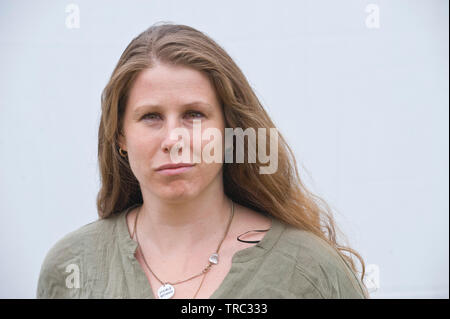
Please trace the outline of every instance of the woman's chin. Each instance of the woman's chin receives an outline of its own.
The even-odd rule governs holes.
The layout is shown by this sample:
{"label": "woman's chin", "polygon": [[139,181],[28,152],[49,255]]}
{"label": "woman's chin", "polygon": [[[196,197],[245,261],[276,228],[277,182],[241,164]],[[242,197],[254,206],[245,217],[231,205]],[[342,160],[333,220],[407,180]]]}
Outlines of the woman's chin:
{"label": "woman's chin", "polygon": [[177,189],[171,189],[159,194],[160,199],[163,200],[172,202],[176,203],[177,202],[182,202],[194,197],[194,195],[192,191],[192,189],[179,188]]}

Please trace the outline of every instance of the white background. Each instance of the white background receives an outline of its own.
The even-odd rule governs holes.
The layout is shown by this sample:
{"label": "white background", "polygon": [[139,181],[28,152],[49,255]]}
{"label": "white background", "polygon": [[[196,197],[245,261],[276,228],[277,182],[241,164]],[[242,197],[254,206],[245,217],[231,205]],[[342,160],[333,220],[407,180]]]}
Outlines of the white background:
{"label": "white background", "polygon": [[[159,20],[189,25],[207,34],[224,47],[242,70],[277,126],[295,152],[304,181],[312,191],[326,200],[335,211],[338,224],[347,236],[352,247],[361,253],[367,265],[372,264],[379,268],[379,289],[371,294],[375,298],[449,298],[449,188],[448,1],[392,1],[334,0],[286,1],[237,0],[219,1],[0,1],[0,257],[0,298],[34,298],[41,264],[46,253],[56,241],[69,232],[97,219],[95,200],[99,187],[97,160],[97,136],[100,113],[100,94],[126,45],[138,34]],[[79,7],[80,27],[71,29],[66,26],[66,6],[72,2]],[[379,10],[379,28],[370,28],[366,6],[374,3]]]}

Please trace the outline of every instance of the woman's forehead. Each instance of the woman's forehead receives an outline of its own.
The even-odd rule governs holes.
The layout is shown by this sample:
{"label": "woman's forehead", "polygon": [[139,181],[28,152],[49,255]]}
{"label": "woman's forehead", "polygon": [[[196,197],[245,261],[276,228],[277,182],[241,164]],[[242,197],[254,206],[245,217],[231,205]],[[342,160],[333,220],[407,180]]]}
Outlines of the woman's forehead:
{"label": "woman's forehead", "polygon": [[128,103],[133,113],[138,112],[144,107],[149,108],[163,108],[168,105],[177,105],[181,107],[187,106],[210,107],[218,106],[216,93],[207,76],[196,70],[189,68],[157,65],[155,68],[148,69],[141,71],[131,88],[129,94]]}
{"label": "woman's forehead", "polygon": [[209,79],[204,73],[191,68],[180,66],[170,66],[158,64],[154,67],[146,69],[140,72],[135,81],[132,87],[132,91],[144,91],[138,93],[144,93],[150,91],[167,91],[165,90],[173,91],[173,90],[190,92],[194,93],[198,91],[205,92],[203,91],[214,90]]}

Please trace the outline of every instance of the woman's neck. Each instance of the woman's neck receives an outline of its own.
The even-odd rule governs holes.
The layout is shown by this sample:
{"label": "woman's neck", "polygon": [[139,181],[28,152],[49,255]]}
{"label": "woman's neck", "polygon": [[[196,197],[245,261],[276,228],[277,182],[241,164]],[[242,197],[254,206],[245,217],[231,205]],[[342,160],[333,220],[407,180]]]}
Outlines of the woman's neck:
{"label": "woman's neck", "polygon": [[192,253],[206,249],[209,250],[214,249],[223,238],[231,213],[231,201],[224,195],[218,198],[212,196],[205,198],[198,198],[183,202],[173,203],[169,203],[161,201],[151,201],[145,202],[142,206],[137,208],[138,220],[136,227],[138,232],[140,245],[152,250],[157,255],[169,257],[172,255]]}

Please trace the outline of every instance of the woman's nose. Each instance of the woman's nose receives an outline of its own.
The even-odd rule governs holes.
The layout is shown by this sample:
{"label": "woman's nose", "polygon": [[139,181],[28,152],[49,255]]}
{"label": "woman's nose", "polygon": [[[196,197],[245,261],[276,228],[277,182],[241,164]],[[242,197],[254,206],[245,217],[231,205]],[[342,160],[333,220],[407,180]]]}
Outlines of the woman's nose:
{"label": "woman's nose", "polygon": [[189,142],[185,140],[189,137],[189,131],[181,126],[179,122],[175,119],[169,120],[165,123],[165,128],[163,133],[164,135],[161,145],[161,149],[165,152],[170,152],[174,146],[177,151],[181,151],[185,146]]}

